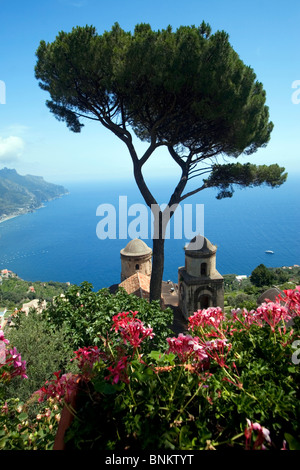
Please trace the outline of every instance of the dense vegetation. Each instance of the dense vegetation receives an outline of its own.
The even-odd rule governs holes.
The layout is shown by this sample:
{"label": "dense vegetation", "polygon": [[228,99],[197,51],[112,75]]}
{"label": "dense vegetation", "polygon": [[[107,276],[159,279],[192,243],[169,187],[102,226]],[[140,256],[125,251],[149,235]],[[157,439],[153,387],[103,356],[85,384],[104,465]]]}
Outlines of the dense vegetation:
{"label": "dense vegetation", "polygon": [[67,193],[67,190],[62,186],[46,182],[42,177],[29,175],[22,176],[17,173],[16,170],[4,168],[0,170],[0,220],[1,217],[30,211],[40,207],[42,203],[49,200],[60,196]]}
{"label": "dense vegetation", "polygon": [[157,302],[150,305],[147,301],[127,294],[123,289],[112,296],[106,288],[94,293],[91,284],[85,282],[80,286],[71,286],[65,293],[64,297],[59,296],[55,298],[41,314],[36,314],[33,309],[27,317],[21,312],[13,316],[13,326],[7,330],[7,336],[10,341],[22,354],[22,358],[26,360],[28,380],[24,381],[19,379],[6,389],[9,397],[17,396],[24,402],[48,380],[52,377],[53,371],[60,370],[67,372],[74,369],[69,360],[74,356],[73,351],[88,344],[92,345],[101,343],[101,338],[106,337],[110,330],[112,316],[123,310],[138,310],[145,323],[150,323],[156,328],[156,337],[152,345],[159,348],[163,346],[167,337],[172,333],[168,326],[172,324],[172,312],[168,309],[162,312],[159,307]]}
{"label": "dense vegetation", "polygon": [[[248,278],[238,281],[235,275],[226,275],[225,282],[227,304],[246,305],[256,309],[254,313],[237,312],[234,317],[225,317],[218,309],[212,308],[208,316],[199,316],[189,321],[189,332],[175,337],[171,330],[172,310],[161,311],[158,301],[151,303],[128,294],[122,289],[113,295],[106,288],[96,292],[88,282],[70,286],[50,302],[41,315],[31,312],[28,318],[20,312],[13,318],[13,325],[5,330],[5,336],[12,346],[7,345],[6,362],[1,361],[0,406],[0,449],[52,449],[64,401],[74,388],[73,377],[84,377],[79,414],[68,434],[70,448],[98,448],[104,450],[123,449],[125,445],[134,450],[150,447],[172,449],[191,449],[234,446],[244,447],[246,434],[252,438],[245,443],[249,446],[280,448],[287,445],[291,448],[297,448],[300,437],[299,380],[299,368],[292,359],[300,333],[298,318],[294,318],[293,330],[284,327],[292,312],[299,317],[299,299],[287,308],[270,304],[267,310],[254,307],[254,300],[267,286],[255,287]],[[300,269],[296,267],[291,269],[277,268],[271,269],[273,281],[286,282],[280,286],[292,288],[295,282],[299,284]],[[23,285],[19,279],[3,280],[3,286]],[[272,444],[264,438],[269,434],[261,434],[265,428],[271,431]],[[208,344],[218,345],[216,350],[204,349]],[[200,360],[200,369],[195,368],[195,360]],[[0,343],[5,344],[5,338],[1,332]],[[209,355],[210,364],[206,363],[205,354]],[[259,426],[251,427],[256,422]]]}
{"label": "dense vegetation", "polygon": [[[140,323],[138,317],[131,313],[121,313],[113,317],[112,324],[119,337],[118,347],[114,341],[99,350],[87,348],[77,352],[82,369],[75,419],[66,434],[66,449],[130,451],[161,449],[172,451],[180,450],[229,449],[270,449],[299,448],[300,429],[299,382],[300,377],[299,360],[294,351],[294,340],[299,337],[299,310],[300,290],[289,293],[290,304],[283,307],[273,303],[258,309],[255,314],[246,312],[228,318],[217,308],[196,312],[189,320],[189,334],[168,338],[164,350],[153,350],[147,355],[144,348],[152,339],[153,330]],[[45,398],[60,385],[59,379],[43,390]],[[284,325],[291,316],[294,320],[293,329],[286,329]],[[67,389],[72,390],[72,381],[68,382],[64,395]]]}
{"label": "dense vegetation", "polygon": [[[238,280],[236,274],[228,274],[224,275],[225,300],[225,304],[227,311],[231,308],[256,308],[258,297],[271,286],[277,286],[279,290],[293,288],[300,283],[300,267],[272,268],[266,268],[263,264],[253,270],[252,275],[244,279]],[[16,308],[21,308],[23,303],[28,302],[34,299],[45,300],[51,303],[53,298],[65,293],[68,288],[67,284],[53,281],[45,282],[36,281],[32,282],[23,280],[17,277],[3,280],[0,284],[0,310],[5,307],[12,311]],[[268,282],[263,282],[258,286],[253,283],[253,275],[258,269],[268,273]]]}
{"label": "dense vegetation", "polygon": [[[14,319],[14,326],[10,327],[6,332],[10,342],[22,353],[22,359],[26,361],[26,366],[28,379],[23,380],[19,377],[12,382],[7,384],[6,393],[6,398],[12,398],[17,397],[24,403],[28,401],[34,392],[40,388],[45,381],[52,378],[53,371],[58,370],[74,370],[71,365],[70,361],[73,356],[73,346],[68,337],[68,331],[63,327],[55,331],[48,329],[48,324],[41,315],[32,310],[29,316],[21,315]],[[34,404],[34,409],[36,409],[36,404]]]}
{"label": "dense vegetation", "polygon": [[33,282],[27,281],[16,276],[6,279],[2,279],[2,284],[0,281],[0,309],[6,307],[11,313],[15,308],[20,309],[24,303],[28,302],[34,299],[44,300],[51,302],[54,297],[64,293],[68,287],[67,283],[53,282],[55,281],[43,282],[37,281]]}
{"label": "dense vegetation", "polygon": [[225,311],[229,312],[233,308],[246,308],[250,310],[257,307],[257,301],[260,295],[270,288],[275,286],[279,290],[296,288],[295,287],[300,284],[300,267],[291,267],[267,268],[261,264],[252,271],[251,276],[238,280],[235,274],[224,275],[225,305]]}
{"label": "dense vegetation", "polygon": [[91,284],[85,282],[78,286],[74,285],[69,287],[64,297],[57,296],[40,315],[32,311],[28,317],[20,312],[13,317],[13,325],[5,329],[6,338],[14,348],[22,353],[22,360],[26,361],[26,379],[18,376],[10,380],[4,367],[0,368],[2,374],[0,382],[0,424],[4,424],[4,431],[0,431],[0,449],[47,449],[52,447],[58,423],[56,418],[61,410],[61,404],[54,404],[51,400],[45,404],[38,402],[38,396],[34,393],[53,377],[53,372],[58,371],[62,374],[79,371],[77,366],[71,359],[75,357],[73,351],[78,348],[82,348],[87,344],[100,344],[110,332],[112,316],[120,311],[127,310],[139,310],[144,321],[149,322],[156,328],[156,334],[153,346],[159,348],[164,345],[167,337],[172,333],[169,327],[172,322],[172,311],[168,309],[161,311],[158,302],[154,302],[150,305],[146,300],[129,295],[122,289],[114,295],[106,289],[94,292]]}
{"label": "dense vegetation", "polygon": [[[196,312],[189,320],[189,332],[175,337],[168,328],[172,316],[170,311],[161,311],[157,303],[150,304],[121,290],[114,296],[106,289],[94,293],[89,283],[69,287],[65,297],[56,299],[41,316],[15,317],[15,327],[7,330],[7,339],[1,334],[0,342],[10,341],[14,348],[6,351],[1,369],[0,400],[0,449],[52,449],[62,409],[65,403],[70,406],[73,392],[79,390],[74,420],[66,435],[67,449],[122,450],[129,449],[133,452],[150,449],[185,450],[229,448],[265,449],[299,448],[300,431],[299,382],[299,345],[300,288],[284,291],[285,304],[273,303],[259,307],[253,312],[241,311],[227,317],[218,307]],[[292,318],[293,328],[285,326]],[[22,360],[18,352],[23,347]],[[75,347],[73,358],[70,362],[71,352]],[[23,381],[28,381],[26,387],[22,388]],[[51,368],[55,375],[51,380]]]}

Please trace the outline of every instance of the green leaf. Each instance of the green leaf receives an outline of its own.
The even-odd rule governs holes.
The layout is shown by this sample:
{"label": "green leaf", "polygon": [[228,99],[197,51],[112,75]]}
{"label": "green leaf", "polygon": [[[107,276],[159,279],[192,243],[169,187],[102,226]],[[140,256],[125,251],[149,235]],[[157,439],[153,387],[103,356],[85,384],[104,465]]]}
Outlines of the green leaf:
{"label": "green leaf", "polygon": [[20,421],[23,421],[27,419],[28,417],[27,413],[21,412],[23,413],[20,413],[18,417]]}
{"label": "green leaf", "polygon": [[159,351],[151,351],[149,355],[148,353],[148,357],[155,360],[159,362],[159,361],[163,360],[164,356],[164,354]]}
{"label": "green leaf", "polygon": [[287,433],[285,433],[284,436],[289,445],[290,450],[300,450],[300,442],[296,440],[293,436]]}
{"label": "green leaf", "polygon": [[0,439],[0,449],[4,449],[4,448],[6,444],[7,439],[8,441],[8,437],[3,437],[5,438]]}
{"label": "green leaf", "polygon": [[151,351],[149,355],[148,353],[148,357],[155,360],[155,361],[159,363],[166,362],[170,364],[170,365],[174,365],[175,354],[172,353],[168,354],[163,353],[160,351]]}
{"label": "green leaf", "polygon": [[113,385],[103,381],[95,381],[94,384],[95,391],[108,395],[110,394],[114,394],[118,391],[117,390],[116,386]]}

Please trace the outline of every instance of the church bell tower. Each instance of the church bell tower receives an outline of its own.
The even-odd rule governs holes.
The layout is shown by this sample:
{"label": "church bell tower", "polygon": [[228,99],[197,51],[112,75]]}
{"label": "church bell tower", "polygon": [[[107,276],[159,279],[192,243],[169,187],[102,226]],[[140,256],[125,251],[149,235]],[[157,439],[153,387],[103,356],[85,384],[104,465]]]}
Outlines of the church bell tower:
{"label": "church bell tower", "polygon": [[216,255],[217,247],[212,244],[208,239],[200,235],[192,239],[190,243],[185,248],[185,266],[178,269],[178,280],[179,306],[183,315],[186,319],[199,309],[206,309],[210,307],[219,307],[224,309],[224,279],[216,269]]}

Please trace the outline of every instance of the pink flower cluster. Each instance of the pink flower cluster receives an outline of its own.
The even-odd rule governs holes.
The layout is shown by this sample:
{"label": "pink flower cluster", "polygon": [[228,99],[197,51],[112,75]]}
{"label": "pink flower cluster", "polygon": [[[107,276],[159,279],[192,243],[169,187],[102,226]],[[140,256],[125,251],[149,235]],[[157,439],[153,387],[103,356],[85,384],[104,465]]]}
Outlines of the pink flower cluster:
{"label": "pink flower cluster", "polygon": [[15,347],[11,349],[7,349],[6,345],[9,345],[9,340],[6,339],[2,330],[0,330],[0,368],[2,368],[1,379],[4,380],[10,380],[15,377],[19,376],[23,378],[28,378],[26,374],[26,361],[22,359],[20,354]]}
{"label": "pink flower cluster", "polygon": [[152,339],[154,336],[153,329],[148,324],[148,327],[145,327],[142,321],[136,318],[138,312],[134,312],[123,312],[118,314],[113,317],[113,325],[112,329],[119,332],[125,344],[129,343],[135,348],[139,347],[144,339],[148,337]]}
{"label": "pink flower cluster", "polygon": [[293,316],[299,316],[300,314],[300,286],[296,286],[296,287],[297,288],[293,289],[284,290],[284,295],[280,294],[278,297],[278,301],[282,301],[285,302],[287,308]]}
{"label": "pink flower cluster", "polygon": [[285,306],[282,305],[278,302],[265,302],[255,309],[249,312],[245,309],[241,310],[232,310],[233,320],[240,322],[242,326],[248,329],[253,324],[263,327],[266,323],[270,326],[272,331],[274,332],[277,325],[281,322],[285,323],[292,319],[295,315]]}
{"label": "pink flower cluster", "polygon": [[275,330],[275,326],[282,321],[286,322],[292,319],[292,317],[288,309],[284,306],[282,306],[278,303],[268,302],[270,303],[264,303],[256,309],[256,313],[257,311],[258,321],[262,320],[269,324],[273,333]]}
{"label": "pink flower cluster", "polygon": [[250,328],[252,324],[256,324],[262,327],[263,323],[261,318],[254,309],[249,312],[247,309],[243,308],[245,309],[234,309],[231,311],[233,320],[239,322],[244,328],[248,329]]}
{"label": "pink flower cluster", "polygon": [[252,448],[252,450],[256,450],[258,449],[265,450],[266,448],[264,444],[265,441],[269,443],[271,443],[270,434],[269,430],[265,428],[258,423],[252,423],[248,418],[247,420],[247,426],[244,432],[244,434],[246,438],[246,450],[250,450],[250,444],[253,430],[254,432],[255,430],[258,434]]}
{"label": "pink flower cluster", "polygon": [[198,365],[198,368],[207,368],[210,358],[217,362],[220,367],[227,367],[226,362],[227,357],[232,347],[231,343],[227,343],[226,339],[217,338],[212,341],[205,341],[198,337],[194,337],[180,333],[178,337],[168,338],[167,339],[169,346],[167,353],[172,353],[176,354],[181,362],[186,363],[190,362],[194,367]]}
{"label": "pink flower cluster", "polygon": [[9,344],[9,340],[5,338],[4,334],[2,330],[0,330],[0,341],[1,341],[5,344]]}
{"label": "pink flower cluster", "polygon": [[214,340],[206,342],[206,346],[205,349],[208,356],[217,362],[220,367],[228,367],[226,364],[226,360],[229,353],[232,347],[232,343],[228,343],[226,339],[220,339],[218,338]]}
{"label": "pink flower cluster", "polygon": [[93,366],[103,355],[96,345],[87,347],[80,348],[76,351],[74,351],[75,357],[71,360],[76,360],[78,364],[79,369],[80,369],[82,374],[82,378],[87,380],[91,377]]}
{"label": "pink flower cluster", "polygon": [[65,374],[61,375],[61,371],[59,371],[54,373],[55,379],[50,381],[46,381],[45,385],[35,393],[39,395],[38,401],[41,402],[50,398],[56,398],[60,402],[63,400],[69,403],[72,399],[73,395],[77,388],[79,380],[79,377],[70,373]]}
{"label": "pink flower cluster", "polygon": [[128,357],[126,356],[122,356],[118,361],[116,365],[112,365],[107,368],[109,372],[110,372],[108,376],[105,377],[105,380],[109,380],[112,379],[113,384],[116,384],[120,381],[127,383],[129,383],[129,379],[126,370],[127,369]]}
{"label": "pink flower cluster", "polygon": [[260,305],[256,310],[252,310],[249,312],[245,309],[242,310],[238,309],[232,311],[233,320],[238,321],[242,324],[242,326],[248,329],[253,323],[261,327],[267,323],[271,328],[272,331],[274,332],[277,325],[281,322],[286,323],[297,316],[300,316],[300,286],[298,286],[294,289],[285,290],[277,297],[275,302],[266,302]]}
{"label": "pink flower cluster", "polygon": [[80,377],[71,373],[61,375],[61,371],[56,372],[54,373],[55,379],[50,381],[46,381],[44,386],[36,392],[39,396],[39,401],[42,401],[51,397],[62,401],[63,399],[67,402],[70,402],[74,392],[77,388],[79,380],[89,381],[92,377],[93,366],[101,357],[106,359],[106,355],[96,346],[90,346],[81,348],[74,352],[75,356],[71,361],[75,360],[78,362],[78,366],[81,372]]}
{"label": "pink flower cluster", "polygon": [[200,344],[200,340],[198,337],[194,337],[180,333],[177,337],[167,338],[169,346],[167,353],[173,353],[177,355],[181,362],[186,363],[190,362],[195,366],[203,367],[206,362],[208,358],[205,347]]}
{"label": "pink flower cluster", "polygon": [[189,317],[189,329],[193,330],[198,327],[212,326],[218,328],[221,322],[225,319],[225,315],[220,307],[211,307],[207,309],[199,310]]}

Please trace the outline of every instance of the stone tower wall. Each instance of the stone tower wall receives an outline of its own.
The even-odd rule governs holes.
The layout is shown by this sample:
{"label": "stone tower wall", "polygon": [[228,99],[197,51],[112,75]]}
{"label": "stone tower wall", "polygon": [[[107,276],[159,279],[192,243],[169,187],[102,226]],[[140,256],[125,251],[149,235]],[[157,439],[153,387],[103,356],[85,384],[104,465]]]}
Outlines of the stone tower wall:
{"label": "stone tower wall", "polygon": [[140,272],[148,276],[151,276],[152,265],[151,262],[151,254],[143,257],[135,256],[121,256],[121,282],[123,281],[137,272]]}
{"label": "stone tower wall", "polygon": [[204,256],[198,257],[190,256],[186,255],[185,260],[185,268],[187,272],[190,276],[196,277],[200,277],[201,275],[201,265],[206,264],[206,276],[210,277],[214,277],[216,273],[216,255],[214,254],[210,256]]}
{"label": "stone tower wall", "polygon": [[224,280],[216,268],[216,248],[206,238],[202,249],[196,250],[186,250],[185,255],[185,266],[178,269],[178,285],[179,307],[183,315],[186,319],[199,309],[206,309],[210,307],[219,307],[224,309]]}

